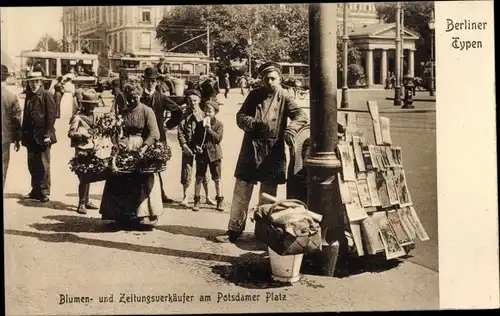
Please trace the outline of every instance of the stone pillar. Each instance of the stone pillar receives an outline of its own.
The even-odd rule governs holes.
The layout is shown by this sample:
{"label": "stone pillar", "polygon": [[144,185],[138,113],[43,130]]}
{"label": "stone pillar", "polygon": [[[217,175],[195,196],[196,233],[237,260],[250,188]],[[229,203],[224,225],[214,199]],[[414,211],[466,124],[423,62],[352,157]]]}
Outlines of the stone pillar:
{"label": "stone pillar", "polygon": [[368,87],[374,86],[373,85],[373,77],[374,73],[373,64],[373,50],[367,50],[366,53],[366,63],[365,68],[366,82]]}
{"label": "stone pillar", "polygon": [[408,72],[411,77],[414,77],[414,50],[409,50],[408,61]]}
{"label": "stone pillar", "polygon": [[62,59],[58,58],[56,60],[56,76],[62,76],[61,65],[61,60]]}
{"label": "stone pillar", "polygon": [[385,84],[387,77],[388,70],[387,67],[387,50],[385,49],[382,50],[381,61],[381,70],[380,74],[381,78],[381,84],[385,86]]}

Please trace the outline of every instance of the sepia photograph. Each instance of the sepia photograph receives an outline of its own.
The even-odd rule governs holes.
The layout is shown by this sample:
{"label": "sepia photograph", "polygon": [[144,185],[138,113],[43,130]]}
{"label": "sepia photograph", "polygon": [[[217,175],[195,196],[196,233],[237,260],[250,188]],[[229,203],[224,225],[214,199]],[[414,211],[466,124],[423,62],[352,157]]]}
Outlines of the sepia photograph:
{"label": "sepia photograph", "polygon": [[442,105],[437,96],[446,80],[437,80],[440,62],[436,44],[440,31],[434,1],[356,2],[337,3],[152,5],[36,6],[1,7],[1,70],[4,241],[5,315],[68,315],[181,314],[435,310],[440,308],[441,245],[438,206],[436,109]]}

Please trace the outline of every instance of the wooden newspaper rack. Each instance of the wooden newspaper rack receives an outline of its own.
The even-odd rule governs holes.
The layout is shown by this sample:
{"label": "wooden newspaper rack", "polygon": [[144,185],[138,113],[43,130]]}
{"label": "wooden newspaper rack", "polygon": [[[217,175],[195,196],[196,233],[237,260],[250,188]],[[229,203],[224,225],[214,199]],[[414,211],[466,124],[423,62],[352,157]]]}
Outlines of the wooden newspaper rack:
{"label": "wooden newspaper rack", "polygon": [[368,108],[371,116],[375,139],[375,144],[368,144],[363,134],[359,131],[356,121],[356,113],[350,111],[346,116],[346,131],[344,139],[340,140],[338,145],[339,157],[342,163],[342,171],[338,176],[338,184],[340,188],[341,197],[348,223],[346,230],[351,232],[355,249],[358,256],[373,255],[384,253],[387,259],[394,259],[405,255],[414,247],[414,241],[417,237],[424,242],[430,238],[420,222],[413,206],[404,171],[401,147],[393,144],[391,139],[389,118],[379,116],[377,102],[368,101]]}

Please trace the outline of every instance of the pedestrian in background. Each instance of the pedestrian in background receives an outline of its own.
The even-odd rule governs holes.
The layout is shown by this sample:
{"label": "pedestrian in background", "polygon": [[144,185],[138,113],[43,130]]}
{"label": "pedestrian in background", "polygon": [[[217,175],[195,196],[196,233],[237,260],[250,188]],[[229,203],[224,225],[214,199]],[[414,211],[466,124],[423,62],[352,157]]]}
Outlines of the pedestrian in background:
{"label": "pedestrian in background", "polygon": [[32,72],[27,75],[27,80],[30,87],[30,91],[26,96],[23,114],[22,129],[22,144],[27,148],[28,156],[28,166],[31,177],[31,183],[32,189],[27,198],[37,199],[41,202],[49,202],[51,180],[50,167],[50,152],[51,146],[57,142],[54,124],[56,120],[56,106],[53,94],[45,90],[42,84],[43,77],[41,73]]}
{"label": "pedestrian in background", "polygon": [[285,172],[286,164],[285,143],[290,147],[294,146],[296,133],[309,121],[306,114],[297,104],[294,99],[281,85],[282,72],[279,64],[272,62],[268,62],[259,67],[259,73],[263,82],[263,86],[250,91],[236,116],[237,126],[245,132],[242,143],[234,175],[236,179],[233,194],[228,230],[225,235],[215,237],[217,242],[235,242],[242,234],[245,228],[249,205],[255,183],[261,182],[259,200],[264,192],[276,197],[278,185],[286,182]]}
{"label": "pedestrian in background", "polygon": [[195,131],[194,137],[196,160],[196,178],[193,211],[199,211],[201,184],[206,178],[207,169],[209,169],[215,185],[216,193],[217,210],[223,211],[222,204],[224,199],[222,193],[221,183],[222,163],[222,157],[223,159],[221,144],[223,136],[223,123],[215,118],[219,110],[219,106],[217,102],[209,100],[205,103],[204,108],[205,116],[202,121],[198,122]]}
{"label": "pedestrian in background", "polygon": [[9,75],[9,70],[3,63],[1,66],[1,104],[2,126],[2,152],[3,174],[3,184],[2,188],[4,191],[6,177],[10,159],[10,147],[13,142],[14,144],[14,148],[17,153],[20,149],[21,133],[21,113],[22,113],[17,96],[6,88],[6,81]]}
{"label": "pedestrian in background", "polygon": [[[157,122],[158,128],[160,133],[159,140],[166,144],[167,142],[166,129],[172,129],[178,125],[182,118],[182,111],[176,103],[162,93],[156,83],[158,78],[157,69],[152,67],[149,67],[144,70],[143,81],[144,79],[144,88],[141,95],[140,102],[153,109]],[[164,189],[163,180],[160,173],[158,174],[160,182],[162,199],[163,203],[173,203],[174,201],[167,197]],[[170,117],[167,121],[167,114],[170,113]]]}
{"label": "pedestrian in background", "polygon": [[230,91],[231,86],[230,85],[230,76],[228,72],[227,74],[226,72],[224,81],[225,83],[225,97],[228,98],[228,95]]}
{"label": "pedestrian in background", "polygon": [[[91,152],[95,148],[92,138],[92,126],[95,121],[94,114],[94,110],[100,101],[97,94],[94,90],[90,90],[83,93],[80,110],[71,118],[68,136],[71,140],[71,147],[75,147],[75,156]],[[78,190],[79,201],[78,205],[77,212],[81,214],[86,214],[88,209],[95,210],[99,208],[90,201],[90,184],[84,182],[80,179]]]}
{"label": "pedestrian in background", "polygon": [[57,82],[54,86],[54,95],[57,108],[56,115],[57,119],[61,117],[61,103],[62,97],[64,94],[64,90],[63,81],[62,83],[63,78],[64,77],[60,76],[57,78]]}
{"label": "pedestrian in background", "polygon": [[[181,203],[183,206],[188,207],[188,195],[187,193],[192,180],[192,173],[194,161],[194,154],[195,150],[194,135],[197,124],[203,120],[204,113],[201,109],[201,93],[197,90],[190,90],[186,92],[186,112],[178,127],[178,140],[182,150],[181,171],[181,183],[183,187],[183,199]],[[216,205],[214,200],[209,196],[208,183],[206,175],[202,181],[206,198],[206,204],[211,205]]]}

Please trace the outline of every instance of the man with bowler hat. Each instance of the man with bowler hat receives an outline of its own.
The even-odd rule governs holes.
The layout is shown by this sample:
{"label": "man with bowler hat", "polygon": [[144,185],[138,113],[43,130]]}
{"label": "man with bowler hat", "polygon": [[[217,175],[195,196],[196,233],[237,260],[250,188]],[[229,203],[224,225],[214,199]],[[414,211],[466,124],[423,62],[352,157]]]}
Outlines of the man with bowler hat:
{"label": "man with bowler hat", "polygon": [[[294,99],[281,85],[282,78],[280,65],[273,62],[268,62],[259,67],[259,73],[263,82],[263,86],[250,91],[236,116],[237,125],[245,132],[236,168],[234,175],[236,179],[228,226],[228,230],[225,235],[215,237],[217,242],[235,242],[242,234],[244,230],[248,213],[248,209],[254,185],[260,182],[260,188],[259,201],[263,192],[276,197],[278,185],[286,183],[285,174],[286,166],[285,143],[290,147],[294,146],[296,133],[308,122],[307,114],[297,105]],[[290,119],[289,125],[286,120]]]}
{"label": "man with bowler hat", "polygon": [[5,65],[1,65],[1,104],[2,126],[2,152],[3,174],[3,190],[5,187],[6,176],[10,159],[10,148],[12,143],[15,143],[14,148],[16,152],[20,150],[21,130],[21,113],[22,113],[17,96],[6,88],[6,81],[9,75],[8,69]]}
{"label": "man with bowler hat", "polygon": [[38,72],[30,72],[27,77],[28,84],[30,88],[25,100],[22,127],[22,144],[27,148],[28,156],[28,166],[31,177],[31,183],[32,189],[27,198],[39,200],[41,202],[48,202],[50,193],[50,152],[51,146],[57,142],[54,124],[56,120],[57,113],[57,109],[54,97],[52,93],[44,89],[42,82],[43,78],[42,73]]}
{"label": "man with bowler hat", "polygon": [[[175,102],[161,92],[156,83],[158,77],[156,68],[149,67],[145,69],[143,77],[144,83],[144,88],[140,101],[154,110],[160,134],[160,138],[159,140],[165,143],[167,142],[166,131],[165,129],[171,129],[177,126],[180,122],[182,118],[182,110]],[[160,182],[162,193],[162,199],[163,203],[171,203],[174,201],[166,196],[163,186],[163,181],[159,173]],[[167,122],[167,110],[171,113],[170,119]]]}

